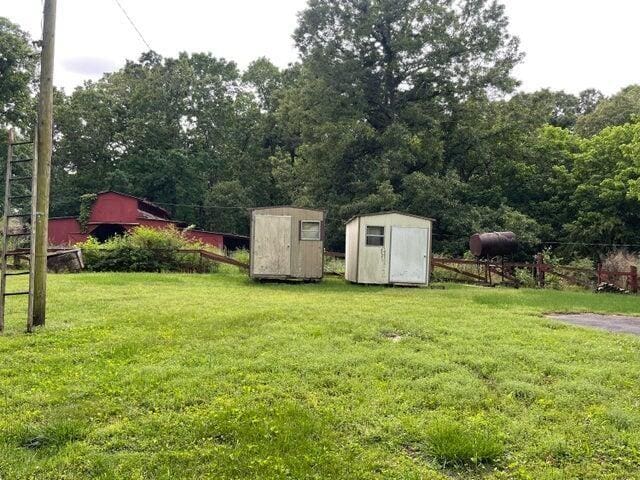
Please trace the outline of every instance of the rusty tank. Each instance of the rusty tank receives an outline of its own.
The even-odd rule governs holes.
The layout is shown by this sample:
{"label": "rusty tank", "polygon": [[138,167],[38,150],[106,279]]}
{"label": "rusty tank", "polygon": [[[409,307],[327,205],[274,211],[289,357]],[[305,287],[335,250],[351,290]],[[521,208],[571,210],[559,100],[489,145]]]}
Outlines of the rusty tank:
{"label": "rusty tank", "polygon": [[512,232],[490,232],[488,233],[478,233],[471,236],[469,243],[469,247],[471,252],[474,256],[487,258],[512,255],[518,250],[518,243],[516,235]]}

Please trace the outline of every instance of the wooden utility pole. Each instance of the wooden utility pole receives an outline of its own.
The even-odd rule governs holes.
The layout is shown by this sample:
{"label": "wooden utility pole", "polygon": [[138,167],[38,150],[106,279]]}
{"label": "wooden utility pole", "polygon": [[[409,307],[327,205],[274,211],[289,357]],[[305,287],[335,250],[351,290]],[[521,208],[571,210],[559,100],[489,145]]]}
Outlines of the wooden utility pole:
{"label": "wooden utility pole", "polygon": [[36,194],[35,257],[30,259],[34,263],[33,326],[43,326],[45,322],[47,274],[48,230],[49,202],[53,131],[53,82],[56,8],[57,0],[45,0],[43,15],[43,32],[41,58],[40,89],[38,107],[37,134],[37,165]]}

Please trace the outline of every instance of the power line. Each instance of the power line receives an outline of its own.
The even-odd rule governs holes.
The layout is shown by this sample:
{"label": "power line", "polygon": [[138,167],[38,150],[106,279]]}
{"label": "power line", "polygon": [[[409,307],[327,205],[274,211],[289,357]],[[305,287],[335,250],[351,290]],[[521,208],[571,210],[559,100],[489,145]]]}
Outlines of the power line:
{"label": "power line", "polygon": [[144,37],[132,19],[122,5],[119,0],[114,0],[120,9],[131,25],[137,33],[142,42],[143,42],[150,51],[154,51],[150,45]]}
{"label": "power line", "polygon": [[228,209],[247,210],[251,209],[249,207],[231,206],[208,205],[186,204],[169,203],[163,202],[151,201],[151,203],[158,205],[166,206],[185,207],[189,208],[210,209]]}
{"label": "power line", "polygon": [[619,244],[609,243],[611,244],[603,243],[591,243],[569,242],[544,241],[539,243],[550,245],[563,245],[582,246],[586,246],[609,247],[640,247],[640,244]]}

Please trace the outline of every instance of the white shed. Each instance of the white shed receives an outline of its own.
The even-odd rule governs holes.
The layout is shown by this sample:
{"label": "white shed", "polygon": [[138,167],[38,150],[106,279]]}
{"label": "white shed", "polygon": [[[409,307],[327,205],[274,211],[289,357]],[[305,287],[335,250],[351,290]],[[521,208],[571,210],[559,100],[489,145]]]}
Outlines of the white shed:
{"label": "white shed", "polygon": [[348,282],[366,284],[389,284],[422,286],[429,284],[433,219],[392,211],[379,213],[358,215],[347,222],[346,229],[346,254],[345,277]]}

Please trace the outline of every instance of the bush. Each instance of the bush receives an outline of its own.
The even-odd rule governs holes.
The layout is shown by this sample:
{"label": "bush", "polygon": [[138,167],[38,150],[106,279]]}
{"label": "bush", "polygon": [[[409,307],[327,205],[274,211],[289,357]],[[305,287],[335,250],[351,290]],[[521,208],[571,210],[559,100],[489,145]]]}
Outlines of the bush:
{"label": "bush", "polygon": [[527,268],[516,268],[514,276],[518,280],[518,284],[522,287],[527,288],[535,288],[537,284],[535,278],[531,269]]}
{"label": "bush", "polygon": [[332,274],[343,275],[345,274],[345,259],[325,256],[324,261],[324,272]]}
{"label": "bush", "polygon": [[201,262],[199,254],[183,253],[178,251],[182,249],[191,249],[196,250],[205,248],[201,243],[189,241],[176,228],[156,229],[145,227],[137,227],[125,235],[113,237],[104,243],[100,243],[95,239],[91,237],[86,241],[77,245],[82,250],[86,269],[90,271],[152,272],[174,271],[185,272],[209,272],[217,270],[218,265],[209,261]]}
{"label": "bush", "polygon": [[230,254],[231,258],[232,258],[243,263],[248,264],[250,263],[250,251],[246,249],[239,249],[234,251]]}

